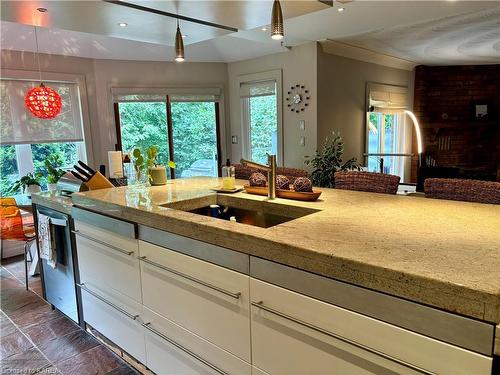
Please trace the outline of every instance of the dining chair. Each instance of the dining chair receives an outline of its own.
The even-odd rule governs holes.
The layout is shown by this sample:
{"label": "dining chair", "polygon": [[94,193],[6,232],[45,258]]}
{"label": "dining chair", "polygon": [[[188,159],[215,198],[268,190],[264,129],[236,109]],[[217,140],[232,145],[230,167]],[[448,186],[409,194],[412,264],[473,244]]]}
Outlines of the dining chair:
{"label": "dining chair", "polygon": [[400,178],[399,176],[387,174],[361,171],[339,171],[334,173],[335,188],[339,189],[359,191],[379,193],[390,194],[397,194]]}
{"label": "dining chair", "polygon": [[424,183],[424,188],[425,196],[429,198],[443,199],[494,204],[500,204],[500,182],[487,181],[477,180],[459,179],[427,178]]}
{"label": "dining chair", "polygon": [[24,258],[25,272],[26,290],[28,290],[28,268],[27,264],[29,255],[31,262],[33,259],[30,250],[32,244],[36,237],[35,234],[35,230],[31,219],[23,221],[23,217],[21,211],[17,205],[15,198],[9,197],[0,197],[0,214],[1,230],[0,234],[1,240],[24,241]]}

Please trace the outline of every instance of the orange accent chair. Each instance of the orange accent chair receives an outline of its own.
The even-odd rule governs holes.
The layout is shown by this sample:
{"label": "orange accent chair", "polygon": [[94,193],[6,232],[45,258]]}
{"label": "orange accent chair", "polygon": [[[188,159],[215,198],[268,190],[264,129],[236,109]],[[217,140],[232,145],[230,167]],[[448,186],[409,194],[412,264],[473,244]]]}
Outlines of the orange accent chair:
{"label": "orange accent chair", "polygon": [[0,230],[0,236],[2,240],[7,240],[24,241],[24,256],[26,285],[26,290],[28,290],[28,270],[27,263],[29,254],[31,262],[32,260],[31,254],[29,250],[32,243],[35,239],[35,230],[33,224],[33,216],[23,221],[23,217],[21,211],[17,205],[15,198],[9,197],[0,197],[0,221],[1,225]]}

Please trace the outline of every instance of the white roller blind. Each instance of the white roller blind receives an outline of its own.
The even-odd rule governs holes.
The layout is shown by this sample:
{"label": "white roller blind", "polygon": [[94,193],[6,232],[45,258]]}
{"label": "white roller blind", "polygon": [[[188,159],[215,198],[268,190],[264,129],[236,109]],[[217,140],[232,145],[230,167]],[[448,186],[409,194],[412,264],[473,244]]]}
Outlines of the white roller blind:
{"label": "white roller blind", "polygon": [[221,88],[139,88],[116,87],[111,89],[114,102],[165,102],[168,95],[171,101],[180,102],[196,102],[205,101],[215,102],[220,100],[221,92]]}
{"label": "white roller blind", "polygon": [[244,98],[249,97],[268,96],[276,94],[276,80],[268,80],[268,81],[241,83],[240,88],[240,97]]}
{"label": "white roller blind", "polygon": [[1,78],[0,83],[0,143],[3,145],[39,143],[70,142],[78,142],[83,141],[83,134],[81,108],[78,84],[70,82],[55,82],[45,81],[45,84],[58,92],[62,100],[62,106],[60,114],[53,119],[43,119],[37,118],[26,108],[24,99],[27,92],[32,88],[39,85],[39,82],[24,80],[7,79]]}
{"label": "white roller blind", "polygon": [[368,91],[369,105],[374,107],[374,111],[387,114],[401,112],[407,109],[407,88],[405,87],[369,83],[367,87]]}

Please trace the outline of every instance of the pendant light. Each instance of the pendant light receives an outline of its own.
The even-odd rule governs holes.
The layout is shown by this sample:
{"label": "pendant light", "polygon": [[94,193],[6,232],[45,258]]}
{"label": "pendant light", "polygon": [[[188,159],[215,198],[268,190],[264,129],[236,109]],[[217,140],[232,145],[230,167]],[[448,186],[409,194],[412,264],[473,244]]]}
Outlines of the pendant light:
{"label": "pendant light", "polygon": [[175,60],[177,62],[182,62],[185,60],[183,38],[180,30],[178,18],[177,21],[177,29],[175,39],[175,51],[176,55]]}
{"label": "pendant light", "polygon": [[271,28],[271,38],[275,40],[282,40],[284,37],[284,33],[283,16],[282,11],[279,0],[274,0],[272,11]]}
{"label": "pendant light", "polygon": [[40,85],[29,90],[25,97],[25,104],[28,110],[36,117],[43,119],[51,119],[55,117],[61,112],[62,102],[60,95],[55,90],[48,86],[44,85],[41,72],[39,50],[36,26],[34,24],[34,33],[36,45],[36,51],[38,66]]}

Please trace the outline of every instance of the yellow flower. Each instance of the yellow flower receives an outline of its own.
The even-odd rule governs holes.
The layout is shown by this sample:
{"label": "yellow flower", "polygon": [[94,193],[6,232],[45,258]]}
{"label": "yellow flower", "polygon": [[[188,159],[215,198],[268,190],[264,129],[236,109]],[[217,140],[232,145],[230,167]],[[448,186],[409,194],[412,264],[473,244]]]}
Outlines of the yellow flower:
{"label": "yellow flower", "polygon": [[176,163],[172,161],[170,161],[169,160],[168,165],[170,168],[174,168],[175,170],[176,166]]}

